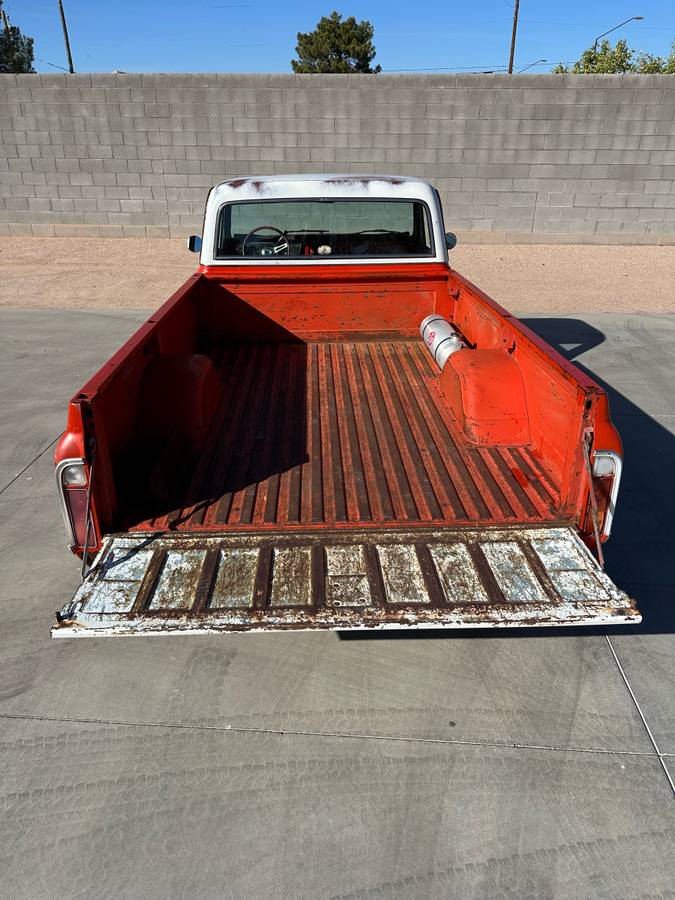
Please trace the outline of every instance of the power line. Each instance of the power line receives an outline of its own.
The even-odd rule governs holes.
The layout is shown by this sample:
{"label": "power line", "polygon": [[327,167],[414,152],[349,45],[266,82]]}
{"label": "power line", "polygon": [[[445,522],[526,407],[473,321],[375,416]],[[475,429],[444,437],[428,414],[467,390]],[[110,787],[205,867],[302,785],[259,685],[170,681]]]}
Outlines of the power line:
{"label": "power line", "polygon": [[59,65],[50,62],[38,56],[33,57],[39,61],[47,65],[61,70],[69,73],[69,69]]}
{"label": "power line", "polygon": [[479,65],[459,67],[435,66],[437,67],[417,68],[389,69],[382,69],[382,72],[396,73],[415,72],[452,71],[467,71],[471,72],[484,69],[506,69],[507,67],[501,64],[497,65],[484,64],[486,65]]}
{"label": "power line", "polygon": [[[382,73],[403,73],[426,72],[444,71],[455,72],[465,71],[471,73],[476,72],[485,73],[485,70],[503,71],[506,72],[508,67],[502,64],[489,64],[479,65],[477,64],[472,66],[458,67],[436,66],[437,67],[417,68],[382,69]],[[527,66],[528,68],[547,64],[547,60],[540,60]],[[565,64],[572,64],[575,60],[562,63]]]}
{"label": "power line", "polygon": [[[558,22],[526,19],[521,21],[527,25],[533,24],[550,26],[569,27],[590,28],[595,26],[599,23],[580,23]],[[641,26],[641,30],[661,30],[675,32],[675,24],[668,26]]]}

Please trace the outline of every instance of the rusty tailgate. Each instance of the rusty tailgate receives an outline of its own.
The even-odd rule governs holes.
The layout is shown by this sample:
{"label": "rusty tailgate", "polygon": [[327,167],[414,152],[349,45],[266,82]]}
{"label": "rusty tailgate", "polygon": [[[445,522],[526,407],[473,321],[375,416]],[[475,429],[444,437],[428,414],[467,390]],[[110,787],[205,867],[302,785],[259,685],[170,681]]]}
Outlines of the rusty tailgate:
{"label": "rusty tailgate", "polygon": [[69,604],[57,616],[52,637],[115,635],[185,634],[292,629],[450,628],[614,624],[641,621],[633,601],[611,581],[570,526],[556,525],[530,528],[418,529],[412,531],[342,530],[292,534],[129,534],[108,536],[90,572]]}

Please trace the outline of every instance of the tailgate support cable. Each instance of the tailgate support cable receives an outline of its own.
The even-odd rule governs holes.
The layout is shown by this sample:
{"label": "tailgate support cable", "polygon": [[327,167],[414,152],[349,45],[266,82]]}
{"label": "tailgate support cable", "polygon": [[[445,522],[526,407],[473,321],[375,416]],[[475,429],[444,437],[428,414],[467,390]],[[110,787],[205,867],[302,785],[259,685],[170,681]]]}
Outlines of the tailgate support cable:
{"label": "tailgate support cable", "polygon": [[87,494],[85,521],[85,533],[82,560],[81,573],[81,581],[84,581],[88,573],[88,563],[87,559],[88,553],[89,539],[91,527],[91,499],[95,461],[95,443],[92,439],[90,446],[91,463],[89,469],[89,480]]}
{"label": "tailgate support cable", "polygon": [[592,469],[590,457],[590,448],[592,441],[592,432],[585,432],[583,443],[583,450],[585,466],[589,484],[589,498],[591,509],[591,515],[593,526],[598,560],[602,568],[604,568],[604,555],[602,549],[600,534],[597,500],[594,488]]}

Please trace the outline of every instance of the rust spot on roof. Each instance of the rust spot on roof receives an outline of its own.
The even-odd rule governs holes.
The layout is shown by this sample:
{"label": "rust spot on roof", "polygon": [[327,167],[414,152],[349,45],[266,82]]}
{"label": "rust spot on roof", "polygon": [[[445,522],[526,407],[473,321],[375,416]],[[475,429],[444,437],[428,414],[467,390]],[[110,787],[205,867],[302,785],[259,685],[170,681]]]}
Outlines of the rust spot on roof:
{"label": "rust spot on roof", "polygon": [[230,187],[236,190],[245,186],[250,187],[257,193],[262,193],[265,189],[268,183],[265,179],[240,178],[227,182]]}
{"label": "rust spot on roof", "polygon": [[356,176],[347,175],[343,176],[335,176],[324,179],[325,183],[332,184],[361,184],[366,185],[372,182],[385,182],[394,185],[401,185],[405,183],[405,179],[383,175],[379,176],[375,175],[371,176]]}
{"label": "rust spot on roof", "polygon": [[[319,180],[327,184],[356,185],[367,185],[373,182],[384,182],[392,185],[399,186],[406,183],[406,179],[387,175],[361,175],[337,175],[324,178]],[[257,192],[261,192],[269,182],[266,178],[257,178],[241,177],[224,182],[230,187],[236,190],[249,185]],[[302,175],[295,177],[289,176],[287,181],[303,181]]]}

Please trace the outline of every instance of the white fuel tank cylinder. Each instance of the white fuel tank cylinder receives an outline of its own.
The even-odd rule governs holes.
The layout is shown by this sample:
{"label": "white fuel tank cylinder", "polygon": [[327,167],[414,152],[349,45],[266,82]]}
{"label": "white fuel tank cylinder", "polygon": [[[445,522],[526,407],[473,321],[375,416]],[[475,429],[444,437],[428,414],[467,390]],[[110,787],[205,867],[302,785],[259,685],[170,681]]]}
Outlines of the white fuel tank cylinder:
{"label": "white fuel tank cylinder", "polygon": [[433,314],[424,319],[420,326],[420,332],[424,343],[440,369],[442,369],[450,356],[466,346],[460,335],[456,332],[448,321],[439,315]]}

